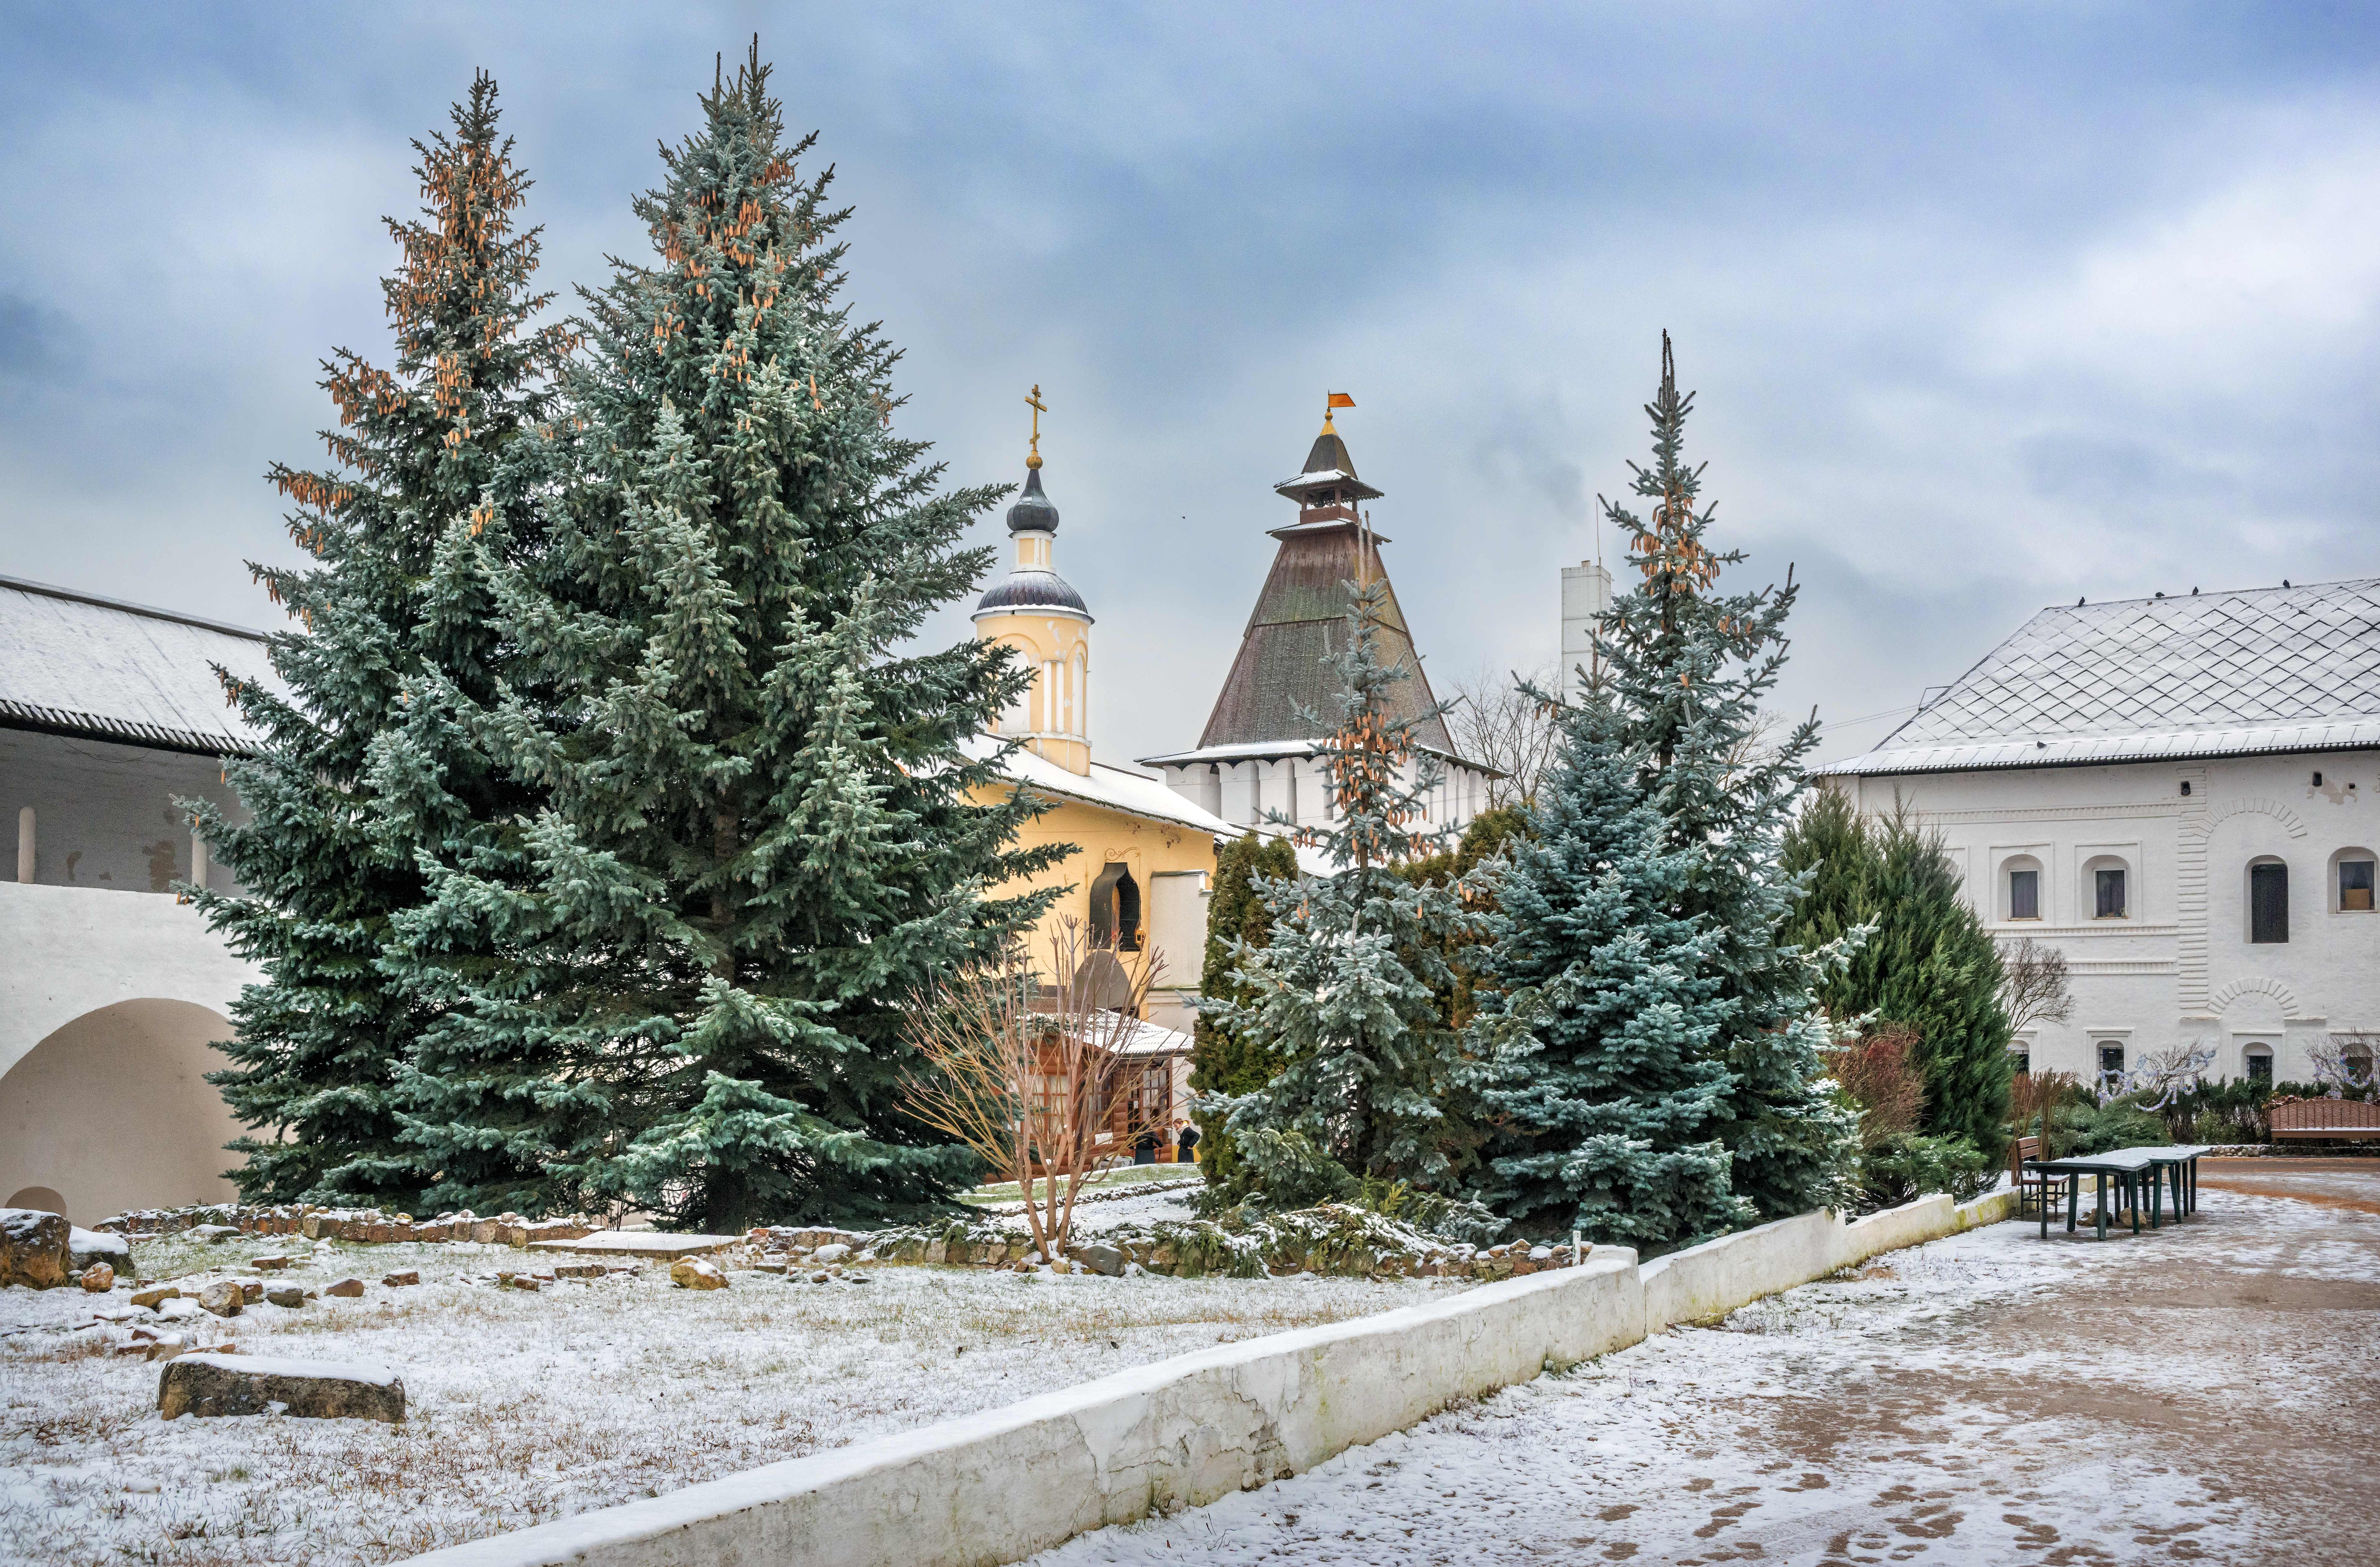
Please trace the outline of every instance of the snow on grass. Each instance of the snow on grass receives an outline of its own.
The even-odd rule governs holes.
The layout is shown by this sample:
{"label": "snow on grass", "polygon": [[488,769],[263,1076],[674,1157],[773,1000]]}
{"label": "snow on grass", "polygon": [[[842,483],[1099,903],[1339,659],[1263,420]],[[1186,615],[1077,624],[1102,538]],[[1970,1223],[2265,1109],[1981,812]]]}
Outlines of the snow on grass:
{"label": "snow on grass", "polygon": [[1470,1404],[1291,1478],[1168,1518],[1083,1537],[1036,1560],[1038,1567],[1160,1562],[1186,1567],[1272,1561],[1392,1564],[1757,1561],[1767,1563],[2252,1561],[2289,1539],[2314,1560],[2372,1523],[2365,1422],[2380,1398],[2366,1324],[2380,1303],[2380,1217],[2206,1190],[2200,1218],[2180,1227],[2100,1244],[2005,1223],[1881,1258],[1855,1274],[1807,1285],[1737,1311],[1718,1330],[1681,1328],[1582,1367]]}
{"label": "snow on grass", "polygon": [[[735,1271],[725,1291],[671,1289],[665,1263],[590,1282],[555,1281],[533,1295],[465,1281],[575,1260],[495,1245],[317,1246],[297,1237],[246,1237],[214,1245],[176,1238],[135,1241],[140,1274],[193,1289],[207,1278],[240,1276],[314,1289],[352,1275],[367,1283],[361,1300],[322,1298],[293,1310],[260,1304],[227,1321],[199,1318],[249,1355],[383,1363],[404,1377],[409,1406],[405,1424],[262,1416],[160,1421],[154,1409],[160,1366],[111,1355],[132,1322],[88,1324],[101,1311],[181,1330],[128,1306],[128,1292],[0,1290],[0,1560],[64,1563],[378,1562],[990,1407],[1215,1343],[1313,1325],[1402,1306],[1463,1287],[1460,1282],[1062,1277],[917,1267],[867,1268],[864,1284]],[[258,1276],[247,1260],[278,1253],[297,1260],[289,1270]],[[419,1287],[382,1288],[383,1272],[419,1269]]]}

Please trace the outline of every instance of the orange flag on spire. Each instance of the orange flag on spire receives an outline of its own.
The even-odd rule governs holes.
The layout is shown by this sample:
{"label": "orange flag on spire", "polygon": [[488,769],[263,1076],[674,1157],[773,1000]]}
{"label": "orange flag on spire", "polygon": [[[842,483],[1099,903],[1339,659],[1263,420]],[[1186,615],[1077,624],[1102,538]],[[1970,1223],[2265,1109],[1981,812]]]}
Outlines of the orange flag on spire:
{"label": "orange flag on spire", "polygon": [[1351,395],[1343,392],[1331,392],[1327,393],[1326,409],[1351,408],[1356,405]]}

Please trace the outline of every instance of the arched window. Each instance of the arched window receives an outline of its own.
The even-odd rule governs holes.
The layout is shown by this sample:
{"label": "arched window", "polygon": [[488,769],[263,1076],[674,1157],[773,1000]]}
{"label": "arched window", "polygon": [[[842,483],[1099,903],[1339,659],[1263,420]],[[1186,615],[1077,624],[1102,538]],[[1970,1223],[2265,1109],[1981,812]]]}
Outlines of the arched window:
{"label": "arched window", "polygon": [[2270,1084],[2274,1079],[2274,1059],[2272,1048],[2263,1044],[2252,1044],[2246,1047],[2243,1057],[2245,1075],[2250,1082]]}
{"label": "arched window", "polygon": [[2043,877],[2040,861],[2030,855],[2016,855],[2004,862],[2000,877],[2000,918],[2010,921],[2040,920],[2044,914],[2042,904]]}
{"label": "arched window", "polygon": [[1091,888],[1090,933],[1095,943],[1104,946],[1111,943],[1116,951],[1134,952],[1141,949],[1141,900],[1139,888],[1126,863],[1108,862]]}
{"label": "arched window", "polygon": [[2252,862],[2248,868],[2248,938],[2251,944],[2286,944],[2289,939],[2289,875],[2287,864],[2276,858],[2268,857]]}
{"label": "arched window", "polygon": [[2085,907],[2091,910],[2095,920],[2122,919],[2131,917],[2132,890],[2129,865],[2121,857],[2111,855],[2098,855],[2088,860],[2083,866],[2082,893]]}
{"label": "arched window", "polygon": [[2333,858],[2332,907],[2336,912],[2365,912],[2375,911],[2375,858],[2370,850],[2351,848],[2340,850]]}

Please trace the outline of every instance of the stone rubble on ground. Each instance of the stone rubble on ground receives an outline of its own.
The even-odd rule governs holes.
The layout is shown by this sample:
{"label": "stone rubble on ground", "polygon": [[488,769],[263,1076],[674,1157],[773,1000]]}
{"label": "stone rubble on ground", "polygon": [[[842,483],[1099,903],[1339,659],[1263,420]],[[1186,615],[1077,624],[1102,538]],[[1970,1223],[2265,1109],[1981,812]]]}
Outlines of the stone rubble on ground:
{"label": "stone rubble on ground", "polygon": [[245,1303],[244,1293],[238,1281],[224,1280],[206,1284],[198,1294],[198,1304],[201,1308],[218,1317],[228,1318],[240,1314]]}
{"label": "stone rubble on ground", "polygon": [[307,1361],[200,1353],[175,1357],[161,1375],[158,1397],[159,1416],[168,1422],[186,1413],[204,1417],[279,1413],[297,1417],[354,1417],[398,1423],[405,1416],[405,1390],[402,1379],[381,1368],[342,1363]]}
{"label": "stone rubble on ground", "polygon": [[79,1275],[79,1283],[85,1291],[96,1294],[107,1293],[114,1288],[115,1278],[115,1269],[109,1263],[103,1261],[91,1264]]}

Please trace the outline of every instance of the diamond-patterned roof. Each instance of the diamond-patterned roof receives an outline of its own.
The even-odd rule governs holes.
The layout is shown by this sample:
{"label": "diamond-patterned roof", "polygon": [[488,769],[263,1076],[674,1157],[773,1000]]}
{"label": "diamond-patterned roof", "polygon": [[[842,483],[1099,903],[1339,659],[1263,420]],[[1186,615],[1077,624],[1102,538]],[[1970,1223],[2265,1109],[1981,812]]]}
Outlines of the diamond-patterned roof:
{"label": "diamond-patterned roof", "polygon": [[1827,772],[1872,774],[2380,745],[2380,578],[2045,609],[1867,754],[1831,765]]}

